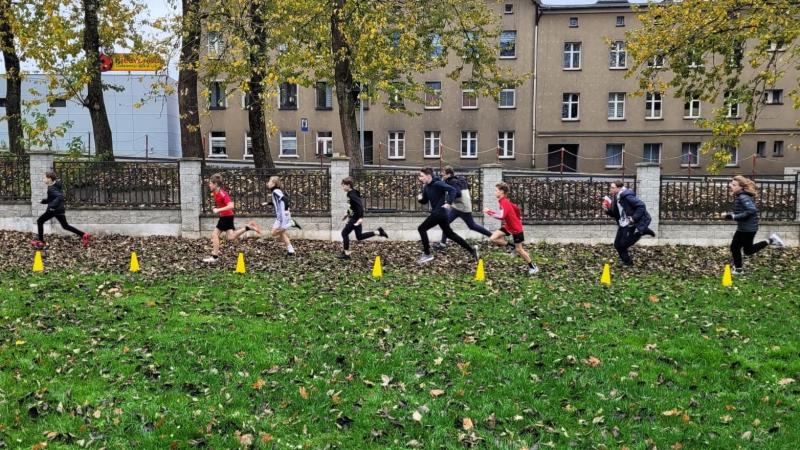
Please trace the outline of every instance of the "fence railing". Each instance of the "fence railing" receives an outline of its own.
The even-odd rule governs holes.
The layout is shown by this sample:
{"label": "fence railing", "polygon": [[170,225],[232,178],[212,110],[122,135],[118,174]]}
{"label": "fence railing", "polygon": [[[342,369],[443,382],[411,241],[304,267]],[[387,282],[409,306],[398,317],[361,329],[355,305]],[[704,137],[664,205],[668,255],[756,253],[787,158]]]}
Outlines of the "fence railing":
{"label": "fence railing", "polygon": [[[662,176],[660,191],[660,219],[667,220],[696,222],[725,220],[720,215],[731,211],[734,198],[728,187],[732,177],[699,175],[701,176]],[[793,175],[757,175],[753,178],[758,188],[759,194],[756,201],[759,211],[759,218],[763,221],[792,221],[797,219],[797,196],[798,174]]]}
{"label": "fence railing", "polygon": [[0,159],[0,200],[7,201],[30,201],[31,197],[29,164],[27,160],[19,159]]}
{"label": "fence railing", "polygon": [[179,168],[177,163],[148,163],[77,161],[55,161],[54,169],[63,183],[66,201],[69,207],[89,208],[120,208],[127,209],[150,208],[163,208],[167,209],[180,208],[180,185]]}
{"label": "fence railing", "polygon": [[[352,170],[352,176],[355,182],[355,188],[362,194],[367,212],[374,214],[424,214],[430,209],[429,205],[420,204],[417,200],[417,195],[422,191],[422,185],[418,178],[419,174],[418,170],[365,168]],[[472,204],[472,214],[480,213],[482,205],[482,174],[480,170],[455,170],[457,176],[464,176],[468,182]],[[441,175],[436,171],[436,176]]]}
{"label": "fence railing", "polygon": [[330,179],[328,169],[271,169],[206,167],[202,170],[203,186],[203,214],[208,215],[213,214],[214,203],[212,194],[208,188],[208,180],[212,174],[218,173],[222,175],[224,188],[235,204],[235,212],[237,216],[260,216],[274,213],[273,207],[262,205],[272,201],[271,191],[266,187],[270,176],[278,176],[282,178],[284,189],[291,201],[291,211],[293,215],[321,216],[330,214]]}
{"label": "fence railing", "polygon": [[528,224],[543,223],[573,223],[610,221],[602,208],[602,197],[609,195],[610,183],[616,180],[623,180],[635,190],[636,184],[635,177],[622,177],[615,175],[592,175],[531,173],[523,171],[504,171],[503,180],[510,186],[510,199],[521,208],[523,222]]}

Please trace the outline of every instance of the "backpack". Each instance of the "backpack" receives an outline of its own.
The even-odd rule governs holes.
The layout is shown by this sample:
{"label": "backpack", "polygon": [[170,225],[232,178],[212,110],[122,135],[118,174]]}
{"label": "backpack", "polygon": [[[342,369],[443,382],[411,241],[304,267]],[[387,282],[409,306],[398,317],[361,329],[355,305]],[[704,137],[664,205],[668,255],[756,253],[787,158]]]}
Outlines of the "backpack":
{"label": "backpack", "polygon": [[472,212],[472,205],[471,196],[468,183],[465,177],[461,176],[457,176],[452,184],[459,192],[459,194],[453,204],[452,207],[461,212]]}

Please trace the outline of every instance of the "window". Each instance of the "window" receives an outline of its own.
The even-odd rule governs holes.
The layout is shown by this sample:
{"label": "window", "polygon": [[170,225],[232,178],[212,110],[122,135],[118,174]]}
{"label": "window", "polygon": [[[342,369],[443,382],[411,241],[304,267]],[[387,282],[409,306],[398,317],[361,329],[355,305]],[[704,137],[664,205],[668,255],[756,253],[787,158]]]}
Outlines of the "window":
{"label": "window", "polygon": [[502,109],[506,109],[515,108],[515,94],[516,92],[514,88],[506,88],[501,90],[499,94],[498,101],[498,107]]}
{"label": "window", "polygon": [[247,92],[242,95],[242,109],[245,110],[249,110],[252,104],[252,98],[251,93]]}
{"label": "window", "polygon": [[608,98],[608,120],[623,120],[625,117],[625,100],[626,94],[618,92],[616,93],[609,93]]}
{"label": "window", "polygon": [[506,3],[504,6],[504,13],[507,14],[513,14],[514,10],[514,5],[511,3]]}
{"label": "window", "polygon": [[227,157],[226,140],[226,133],[223,131],[213,131],[210,133],[209,146],[209,157]]}
{"label": "window", "polygon": [[684,119],[695,119],[700,117],[701,111],[701,103],[699,99],[695,98],[691,98],[685,102],[684,107]]}
{"label": "window", "polygon": [[688,67],[691,68],[697,68],[701,66],[702,62],[700,56],[694,51],[689,51],[687,54],[686,59],[688,62]]}
{"label": "window", "polygon": [[507,31],[502,31],[500,37],[500,58],[516,58],[516,30],[509,30]]}
{"label": "window", "polygon": [[462,83],[462,109],[478,109],[478,100],[477,93],[472,83]]}
{"label": "window", "polygon": [[424,131],[424,158],[440,158],[441,131]]}
{"label": "window", "polygon": [[504,159],[509,159],[514,158],[514,131],[499,131],[498,134],[498,138],[499,158]]}
{"label": "window", "polygon": [[684,142],[686,143],[682,143],[681,158],[681,167],[699,167],[699,155],[700,143],[694,142],[688,143]]}
{"label": "window", "polygon": [[425,82],[425,88],[424,109],[441,109],[442,105],[442,83],[437,81],[438,82]]}
{"label": "window", "polygon": [[280,131],[280,157],[298,157],[297,146],[297,131]]}
{"label": "window", "polygon": [[333,154],[333,132],[329,131],[318,131],[316,139],[316,154],[317,156],[321,155],[330,156]]}
{"label": "window", "polygon": [[662,143],[645,143],[643,149],[643,162],[648,163],[660,163]]}
{"label": "window", "polygon": [[389,133],[388,140],[388,159],[405,159],[405,135],[404,131],[394,131]]}
{"label": "window", "polygon": [[726,92],[724,103],[727,107],[727,111],[726,116],[728,118],[739,118],[740,105],[737,100],[732,94]]}
{"label": "window", "polygon": [[623,16],[616,16],[616,27],[624,27],[625,25],[625,17]]}
{"label": "window", "polygon": [[783,157],[784,155],[784,142],[782,141],[776,141],[774,142],[773,153],[773,157]]}
{"label": "window", "polygon": [[647,62],[647,66],[650,68],[663,68],[665,59],[663,55],[659,54],[658,54],[650,58]]}
{"label": "window", "polygon": [[284,110],[296,110],[298,106],[298,86],[293,83],[284,82],[280,84],[279,103],[279,109]]}
{"label": "window", "polygon": [[612,44],[609,59],[609,67],[612,69],[626,69],[626,54],[625,45],[624,41],[616,41]]}
{"label": "window", "polygon": [[761,158],[767,157],[766,156],[766,142],[764,141],[758,141],[757,144],[756,151],[756,155]]}
{"label": "window", "polygon": [[432,34],[430,40],[431,47],[430,50],[431,51],[430,56],[433,59],[440,58],[443,53],[443,48],[441,35],[437,34]]}
{"label": "window", "polygon": [[209,102],[209,109],[214,110],[220,110],[226,108],[226,95],[225,88],[221,81],[214,81],[210,83]]}
{"label": "window", "polygon": [[741,43],[734,45],[728,59],[728,66],[732,68],[742,68],[742,63],[744,55],[744,45]]}
{"label": "window", "polygon": [[474,32],[469,31],[465,33],[464,47],[466,50],[466,54],[468,58],[473,57],[477,57],[479,53],[479,50],[476,37]]}
{"label": "window", "polygon": [[252,151],[253,148],[252,139],[251,135],[249,131],[247,131],[245,136],[244,157],[245,159],[254,157],[253,156]]}
{"label": "window", "polygon": [[581,67],[581,42],[567,42],[564,44],[563,65],[563,69],[568,70],[579,70]]}
{"label": "window", "polygon": [[6,107],[6,103],[7,101],[5,97],[0,97],[0,108],[4,108]]}
{"label": "window", "polygon": [[738,148],[730,146],[729,146],[725,148],[726,151],[729,155],[729,161],[724,165],[727,167],[737,167],[738,165]]}
{"label": "window", "polygon": [[562,121],[575,120],[579,120],[579,93],[564,93],[562,97]]}
{"label": "window", "polygon": [[663,117],[662,112],[662,97],[660,93],[656,92],[647,92],[646,95],[646,119],[660,119]]}
{"label": "window", "polygon": [[623,152],[624,144],[607,144],[606,149],[605,166],[607,169],[620,168],[623,166]]}
{"label": "window", "polygon": [[477,131],[461,131],[461,158],[477,158]]}
{"label": "window", "polygon": [[572,28],[577,28],[579,25],[578,21],[578,17],[570,17],[569,20],[569,27]]}
{"label": "window", "polygon": [[224,41],[221,33],[216,31],[210,31],[207,36],[208,54],[212,57],[219,57],[224,50]]}
{"label": "window", "polygon": [[62,98],[54,98],[48,105],[52,108],[64,108],[67,106],[66,103],[66,99]]}
{"label": "window", "polygon": [[333,103],[333,89],[330,83],[325,81],[321,81],[316,83],[316,110],[328,110],[332,109]]}
{"label": "window", "polygon": [[399,87],[393,86],[390,93],[388,94],[389,98],[389,107],[393,109],[403,109],[405,108],[403,96],[400,94]]}
{"label": "window", "polygon": [[774,105],[783,104],[783,89],[773,89],[771,90],[766,90],[764,93],[764,104]]}

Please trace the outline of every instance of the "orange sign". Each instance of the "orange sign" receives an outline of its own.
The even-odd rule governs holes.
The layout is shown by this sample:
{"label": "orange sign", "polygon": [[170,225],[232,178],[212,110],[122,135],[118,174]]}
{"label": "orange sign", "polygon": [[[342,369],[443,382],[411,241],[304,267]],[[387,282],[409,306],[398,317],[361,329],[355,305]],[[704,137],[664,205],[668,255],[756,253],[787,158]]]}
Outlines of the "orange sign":
{"label": "orange sign", "polygon": [[160,70],[164,68],[164,62],[158,55],[146,55],[122,53],[117,53],[112,56],[113,64],[109,71],[116,71],[131,72],[135,71],[139,72],[143,71],[148,72],[152,72]]}

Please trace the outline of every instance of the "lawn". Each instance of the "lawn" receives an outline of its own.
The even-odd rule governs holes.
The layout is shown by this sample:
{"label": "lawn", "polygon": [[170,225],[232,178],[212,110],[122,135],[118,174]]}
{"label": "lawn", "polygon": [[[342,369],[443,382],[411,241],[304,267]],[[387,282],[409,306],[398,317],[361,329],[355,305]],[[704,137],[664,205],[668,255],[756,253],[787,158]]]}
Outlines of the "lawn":
{"label": "lawn", "polygon": [[[661,267],[617,274],[611,288],[597,285],[603,259],[613,260],[608,248],[536,246],[531,249],[544,271],[535,278],[525,277],[518,261],[498,251],[486,254],[488,283],[474,283],[468,263],[450,267],[439,259],[427,270],[387,263],[386,277],[374,281],[369,275],[370,257],[362,254],[347,270],[324,249],[311,250],[296,263],[276,258],[243,275],[232,272],[235,253],[229,254],[224,266],[204,270],[171,261],[179,269],[128,274],[114,268],[127,254],[92,265],[57,266],[58,249],[48,256],[46,273],[32,274],[12,263],[0,268],[0,448],[138,448],[355,448],[630,448],[795,448],[800,439],[800,333],[800,274],[795,251],[748,262],[753,269],[730,289],[719,286],[718,263],[725,250],[710,250],[696,272]],[[639,254],[666,259],[705,253],[701,250],[638,249]],[[461,259],[457,249],[449,250],[448,257]],[[357,246],[366,253],[380,246]]]}

